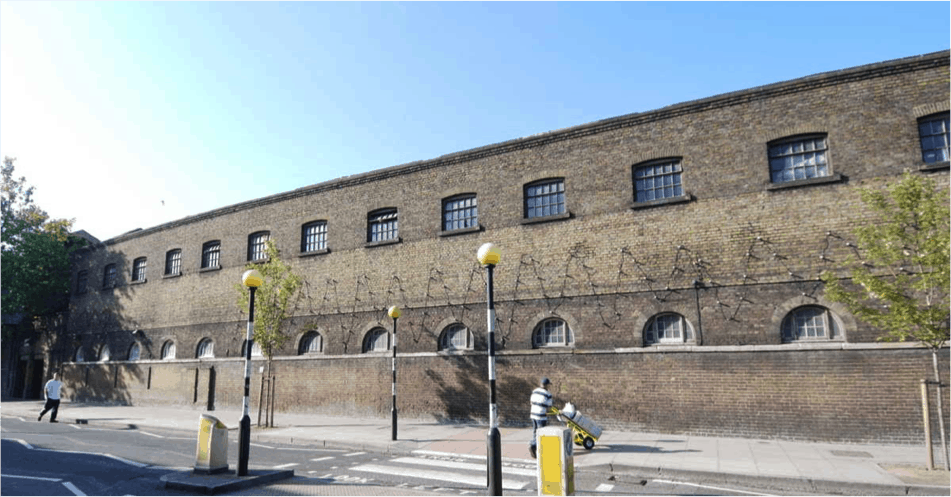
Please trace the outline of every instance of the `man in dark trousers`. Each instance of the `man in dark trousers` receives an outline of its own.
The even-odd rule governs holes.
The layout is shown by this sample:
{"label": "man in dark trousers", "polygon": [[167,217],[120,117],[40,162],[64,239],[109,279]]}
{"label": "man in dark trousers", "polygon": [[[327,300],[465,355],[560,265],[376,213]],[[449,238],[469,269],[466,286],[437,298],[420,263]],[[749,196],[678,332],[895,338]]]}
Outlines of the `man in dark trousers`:
{"label": "man in dark trousers", "polygon": [[552,396],[548,389],[551,381],[546,377],[542,377],[540,383],[540,387],[533,390],[530,400],[531,402],[531,418],[533,425],[533,433],[530,445],[530,453],[533,458],[536,458],[537,444],[537,429],[548,425],[548,412],[552,405]]}
{"label": "man in dark trousers", "polygon": [[39,414],[38,421],[41,421],[46,412],[53,410],[49,421],[52,423],[57,423],[56,418],[60,402],[60,392],[63,384],[58,379],[58,372],[54,371],[50,380],[46,384],[44,388],[44,394],[46,398],[46,402],[43,411]]}

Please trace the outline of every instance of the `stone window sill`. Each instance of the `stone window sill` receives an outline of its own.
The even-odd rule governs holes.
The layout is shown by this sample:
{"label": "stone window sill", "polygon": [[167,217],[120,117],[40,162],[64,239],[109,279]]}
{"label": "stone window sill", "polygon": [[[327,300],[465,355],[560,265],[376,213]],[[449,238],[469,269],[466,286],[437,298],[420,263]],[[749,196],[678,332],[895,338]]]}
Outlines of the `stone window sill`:
{"label": "stone window sill", "polygon": [[440,231],[438,234],[439,237],[446,237],[460,235],[475,233],[483,231],[484,229],[482,225],[478,225],[472,227],[446,231]]}
{"label": "stone window sill", "polygon": [[177,272],[179,273],[167,274],[163,275],[163,279],[167,279],[176,278],[182,276],[182,272]]}
{"label": "stone window sill", "polygon": [[666,205],[686,203],[694,200],[694,197],[689,193],[681,196],[661,199],[651,201],[633,202],[628,206],[634,210],[651,208]]}
{"label": "stone window sill", "polygon": [[767,190],[771,191],[787,189],[810,186],[842,182],[844,179],[842,175],[838,173],[830,175],[830,176],[791,181],[780,183],[772,183],[767,186]]}
{"label": "stone window sill", "polygon": [[364,244],[364,248],[373,248],[383,246],[398,244],[402,242],[402,238],[398,237],[394,239],[392,239],[372,242],[368,242]]}
{"label": "stone window sill", "polygon": [[316,256],[328,254],[330,253],[330,249],[323,249],[319,250],[306,252],[302,252],[297,256],[301,258]]}
{"label": "stone window sill", "polygon": [[221,270],[221,266],[220,265],[218,266],[214,266],[202,268],[199,269],[199,273],[211,272]]}
{"label": "stone window sill", "polygon": [[927,163],[921,165],[918,169],[919,171],[924,172],[936,171],[949,169],[951,166],[951,162],[947,161],[941,161],[943,162]]}
{"label": "stone window sill", "polygon": [[520,224],[525,225],[543,223],[564,220],[570,219],[572,215],[570,211],[566,211],[566,212],[559,214],[541,217],[529,218],[525,218],[521,219]]}
{"label": "stone window sill", "polygon": [[147,279],[142,279],[144,280],[136,280],[131,282],[130,285],[139,285],[147,283]]}

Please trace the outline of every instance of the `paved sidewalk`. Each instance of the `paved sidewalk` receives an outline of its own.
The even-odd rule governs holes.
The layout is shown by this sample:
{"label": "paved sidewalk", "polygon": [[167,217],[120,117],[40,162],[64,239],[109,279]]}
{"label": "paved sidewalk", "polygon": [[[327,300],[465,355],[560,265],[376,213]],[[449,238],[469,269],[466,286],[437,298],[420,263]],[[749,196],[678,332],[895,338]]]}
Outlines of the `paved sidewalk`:
{"label": "paved sidewalk", "polygon": [[[662,434],[606,430],[594,449],[589,451],[576,447],[575,470],[610,474],[621,480],[644,479],[665,479],[697,482],[746,485],[797,492],[827,494],[833,493],[891,495],[950,495],[951,491],[948,471],[924,471],[926,453],[923,446],[831,444]],[[447,424],[415,419],[398,419],[398,441],[391,441],[391,427],[389,418],[352,418],[290,413],[276,413],[276,428],[258,428],[256,413],[252,415],[252,441],[263,443],[270,441],[356,449],[387,454],[407,454],[419,450],[485,456],[487,426]],[[185,407],[137,407],[71,403],[64,400],[58,419],[64,423],[105,424],[140,427],[167,427],[198,431],[199,416],[206,412]],[[532,429],[502,427],[502,459],[530,461],[528,445]],[[43,406],[41,401],[5,401],[0,406],[0,415],[34,419]],[[236,434],[241,409],[223,409],[206,413],[219,419]]]}

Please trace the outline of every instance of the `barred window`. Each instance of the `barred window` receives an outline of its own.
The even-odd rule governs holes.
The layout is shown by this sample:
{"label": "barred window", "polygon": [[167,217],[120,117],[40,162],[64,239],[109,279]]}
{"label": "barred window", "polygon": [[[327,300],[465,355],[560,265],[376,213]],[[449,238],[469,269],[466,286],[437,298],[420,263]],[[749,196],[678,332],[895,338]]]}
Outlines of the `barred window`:
{"label": "barred window", "polygon": [[368,215],[368,242],[377,242],[381,241],[394,240],[398,238],[398,210],[390,207],[389,209],[383,209],[372,212]]}
{"label": "barred window", "polygon": [[175,359],[176,353],[176,346],[174,341],[168,340],[163,345],[161,351],[161,356],[162,360],[166,360]]}
{"label": "barred window", "polygon": [[258,261],[266,258],[266,244],[269,239],[269,232],[265,231],[250,234],[248,238],[248,261]]}
{"label": "barred window", "polygon": [[562,214],[566,212],[565,203],[565,190],[564,179],[560,179],[543,180],[526,185],[525,190],[525,219],[537,218]]}
{"label": "barred window", "polygon": [[439,350],[464,350],[473,348],[472,334],[465,325],[457,323],[446,327],[439,338]]}
{"label": "barred window", "polygon": [[77,277],[77,281],[76,290],[77,294],[81,294],[86,293],[88,284],[88,270],[83,270],[78,272]]}
{"label": "barred window", "polygon": [[205,338],[200,341],[198,346],[197,355],[198,358],[207,358],[214,357],[214,345],[213,341],[209,338]]}
{"label": "barred window", "polygon": [[304,224],[302,228],[301,245],[301,253],[320,251],[326,249],[326,232],[327,225],[326,221],[316,221],[310,223]]}
{"label": "barred window", "polygon": [[134,260],[133,266],[132,279],[135,282],[142,282],[146,281],[147,258],[142,257]]}
{"label": "barred window", "polygon": [[557,318],[551,318],[545,320],[537,326],[533,334],[533,347],[560,347],[570,345],[573,341],[572,332],[564,320]]}
{"label": "barred window", "polygon": [[669,160],[659,161],[640,166],[635,166],[634,172],[635,190],[635,202],[643,202],[684,196],[681,179],[682,167],[679,159]]}
{"label": "barred window", "polygon": [[366,334],[364,339],[363,348],[363,353],[385,351],[389,349],[388,332],[385,328],[375,328]]}
{"label": "barred window", "polygon": [[693,342],[695,340],[692,328],[688,321],[681,315],[674,313],[664,313],[652,317],[645,327],[644,332],[644,344],[649,345],[663,343],[676,343]]}
{"label": "barred window", "polygon": [[210,241],[203,244],[202,251],[202,259],[201,268],[203,269],[220,267],[220,241]]}
{"label": "barred window", "polygon": [[307,354],[313,354],[322,352],[322,337],[319,332],[311,331],[305,334],[300,343],[298,352],[300,355]]}
{"label": "barred window", "polygon": [[826,155],[827,151],[826,138],[823,134],[805,137],[799,137],[777,141],[769,144],[768,153],[771,182],[778,183],[830,176],[830,172]]}
{"label": "barred window", "polygon": [[828,309],[820,306],[805,306],[793,310],[784,319],[782,325],[782,338],[784,342],[824,340],[834,340],[842,338],[840,328],[835,318]]}
{"label": "barred window", "polygon": [[475,227],[478,226],[478,215],[477,200],[474,194],[462,195],[450,198],[443,201],[443,231],[450,231]]}
{"label": "barred window", "polygon": [[949,112],[925,117],[919,120],[919,130],[923,161],[926,163],[933,163],[949,161]]}
{"label": "barred window", "polygon": [[111,354],[109,346],[104,344],[100,347],[98,355],[98,362],[106,362],[110,360]]}
{"label": "barred window", "polygon": [[109,264],[104,268],[103,287],[105,289],[116,287],[117,271],[116,266],[113,262],[113,264]]}
{"label": "barred window", "polygon": [[166,252],[165,275],[177,275],[181,274],[181,249],[174,249]]}

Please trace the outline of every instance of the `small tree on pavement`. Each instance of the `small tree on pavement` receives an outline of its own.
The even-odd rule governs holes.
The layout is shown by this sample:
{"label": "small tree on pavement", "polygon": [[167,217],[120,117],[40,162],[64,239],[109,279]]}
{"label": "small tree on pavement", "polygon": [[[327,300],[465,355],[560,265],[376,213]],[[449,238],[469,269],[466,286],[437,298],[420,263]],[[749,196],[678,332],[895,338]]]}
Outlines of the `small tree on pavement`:
{"label": "small tree on pavement", "polygon": [[880,341],[915,341],[931,350],[934,379],[937,385],[939,423],[946,469],[948,465],[948,451],[945,439],[941,388],[938,364],[938,352],[949,340],[951,268],[951,228],[947,190],[938,190],[934,181],[906,172],[900,181],[889,188],[887,192],[863,189],[860,196],[877,218],[854,231],[860,245],[866,256],[864,261],[850,260],[852,285],[847,285],[834,273],[827,271],[820,276],[826,285],[826,299],[845,304],[852,313],[866,322],[885,331]]}

